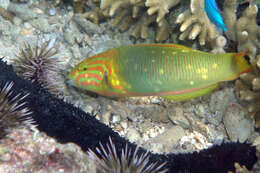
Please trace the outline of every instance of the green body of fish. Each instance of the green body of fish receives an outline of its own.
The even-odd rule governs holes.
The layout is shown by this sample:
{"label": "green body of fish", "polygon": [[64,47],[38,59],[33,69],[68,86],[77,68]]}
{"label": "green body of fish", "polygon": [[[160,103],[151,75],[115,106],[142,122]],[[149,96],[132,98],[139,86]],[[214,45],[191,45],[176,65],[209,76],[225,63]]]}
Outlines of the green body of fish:
{"label": "green body of fish", "polygon": [[250,71],[250,67],[243,57],[244,53],[237,53],[215,54],[194,50],[180,45],[170,44],[138,44],[140,45],[123,46],[109,50],[86,59],[79,64],[69,73],[68,78],[74,86],[107,96],[152,96],[157,95],[176,100],[183,100],[199,96],[209,92],[216,87],[219,82],[232,80],[237,78],[242,73]]}

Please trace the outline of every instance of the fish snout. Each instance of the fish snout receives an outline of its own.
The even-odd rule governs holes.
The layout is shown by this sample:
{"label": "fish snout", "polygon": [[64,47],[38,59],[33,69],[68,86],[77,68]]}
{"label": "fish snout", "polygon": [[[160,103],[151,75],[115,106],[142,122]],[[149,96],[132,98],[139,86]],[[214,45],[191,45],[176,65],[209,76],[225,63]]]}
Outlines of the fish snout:
{"label": "fish snout", "polygon": [[65,82],[68,86],[76,86],[74,80],[70,79],[66,79]]}

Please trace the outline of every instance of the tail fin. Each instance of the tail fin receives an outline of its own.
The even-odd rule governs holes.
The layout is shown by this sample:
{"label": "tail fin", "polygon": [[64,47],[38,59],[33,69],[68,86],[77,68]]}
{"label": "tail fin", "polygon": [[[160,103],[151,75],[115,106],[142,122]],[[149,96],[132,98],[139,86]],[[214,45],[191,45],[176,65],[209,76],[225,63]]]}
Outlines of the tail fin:
{"label": "tail fin", "polygon": [[246,52],[242,52],[234,54],[234,56],[238,72],[238,76],[240,76],[240,74],[249,72],[251,71],[251,67],[249,62],[246,60],[244,56],[249,53],[248,52],[247,50]]}

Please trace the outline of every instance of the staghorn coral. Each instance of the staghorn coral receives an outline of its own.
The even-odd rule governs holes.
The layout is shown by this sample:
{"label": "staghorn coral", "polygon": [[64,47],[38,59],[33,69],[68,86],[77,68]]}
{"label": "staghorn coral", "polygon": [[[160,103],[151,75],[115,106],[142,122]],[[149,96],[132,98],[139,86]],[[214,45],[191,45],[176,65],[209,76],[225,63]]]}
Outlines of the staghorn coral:
{"label": "staghorn coral", "polygon": [[238,48],[237,48],[239,52],[244,51],[249,51],[249,57],[254,58],[257,52],[258,51],[256,50],[260,48],[260,26],[258,26],[256,22],[256,18],[258,11],[258,7],[251,2],[253,1],[250,1],[249,5],[243,12],[241,17],[237,19],[236,14],[237,5],[237,1],[235,0],[225,0],[224,5],[223,13],[223,17],[228,29],[227,35],[229,39],[236,41],[238,44]]}
{"label": "staghorn coral", "polygon": [[153,163],[149,163],[149,156],[148,152],[139,156],[137,154],[139,147],[136,147],[134,151],[133,152],[130,148],[129,150],[127,143],[125,147],[121,152],[121,158],[117,153],[116,147],[115,145],[112,141],[111,137],[109,137],[109,143],[108,143],[105,148],[100,142],[100,147],[95,148],[98,155],[93,151],[89,149],[88,154],[92,160],[96,163],[97,168],[100,172],[101,173],[116,173],[120,172],[125,173],[163,173],[167,172],[167,169],[162,169],[166,163],[161,164]]}
{"label": "staghorn coral", "polygon": [[85,4],[86,4],[88,0],[73,0],[74,10],[74,12],[79,13],[83,13],[83,12],[84,8],[83,10]]}
{"label": "staghorn coral", "polygon": [[94,10],[87,12],[83,14],[84,18],[88,19],[92,21],[96,24],[99,24],[100,20],[106,18],[106,16],[104,15],[102,10],[98,7],[97,6]]}
{"label": "staghorn coral", "polygon": [[[133,23],[133,19],[137,17],[140,9],[144,7],[144,3],[142,1],[128,0],[123,1],[121,0],[101,0],[100,3],[100,7],[96,7],[94,10],[84,13],[84,17],[91,20],[95,23],[98,24],[100,20],[100,19],[107,18],[115,16],[115,17],[112,23],[112,26],[118,26],[121,22],[122,24],[120,30],[123,31],[127,30],[131,25]],[[97,2],[99,1],[94,1]]]}
{"label": "staghorn coral", "polygon": [[215,25],[211,23],[204,10],[204,0],[191,0],[190,5],[190,9],[185,11],[179,15],[176,21],[177,24],[181,24],[180,30],[182,33],[179,37],[180,40],[184,40],[188,37],[189,39],[194,40],[198,35],[199,37],[199,41],[200,45],[205,45],[206,41],[210,42],[216,39],[218,33],[217,29]]}
{"label": "staghorn coral", "polygon": [[124,31],[128,30],[131,25],[132,24],[134,23],[134,19],[131,15],[131,10],[130,10],[126,8],[121,8],[123,9],[119,9],[119,11],[117,15],[113,20],[112,22],[112,26],[115,27],[119,25],[121,22],[120,31]]}
{"label": "staghorn coral", "polygon": [[[91,11],[84,14],[84,17],[91,20],[95,23],[99,23],[100,19],[103,19],[107,17],[114,17],[112,22],[112,26],[115,27],[120,25],[120,31],[125,31],[129,29],[131,25],[135,24],[133,32],[130,34],[137,39],[140,38],[145,39],[149,36],[148,31],[149,25],[156,22],[156,34],[155,41],[161,41],[165,40],[169,37],[170,29],[167,21],[164,17],[169,11],[169,9],[176,5],[181,1],[177,0],[172,1],[168,0],[160,1],[155,0],[149,1],[151,0],[124,0],[126,1],[118,0],[100,0],[100,8],[98,7]],[[159,13],[156,15],[155,13]]]}
{"label": "staghorn coral", "polygon": [[237,96],[242,100],[244,100],[251,103],[249,104],[248,109],[248,110],[251,116],[251,117],[255,117],[256,121],[255,125],[257,128],[260,127],[260,55],[259,55],[255,58],[257,59],[251,59],[250,62],[252,66],[253,70],[249,73],[244,74],[240,76],[240,80],[237,80],[236,83],[236,90]]}
{"label": "staghorn coral", "polygon": [[147,13],[150,15],[152,15],[157,12],[157,16],[156,21],[157,23],[161,23],[160,22],[164,17],[168,12],[169,14],[169,9],[177,5],[180,1],[181,0],[146,0],[145,5],[150,8],[148,8]]}
{"label": "staghorn coral", "polygon": [[123,7],[127,8],[130,4],[130,8],[132,4],[133,5],[131,1],[129,0],[101,0],[100,5],[100,7],[103,11],[104,9],[104,14],[106,14],[106,15],[111,17],[115,15],[116,11],[120,9],[121,8],[125,8]]}
{"label": "staghorn coral", "polygon": [[[137,24],[134,26],[134,30],[131,35],[137,39],[142,38],[140,39],[145,39],[149,36],[148,31],[149,25],[156,22],[156,32],[155,41],[162,41],[166,40],[171,32],[167,21],[164,16],[169,13],[169,9],[175,6],[180,3],[180,0],[165,0],[161,1],[157,0],[92,0],[93,4],[100,3],[91,10],[87,12],[83,12],[83,6],[86,4],[87,0],[73,0],[74,10],[76,12],[82,13],[85,18],[90,20],[97,24],[102,20],[106,18],[114,17],[112,22],[112,26],[115,27],[120,25],[119,30],[123,32],[129,29],[131,25]],[[55,4],[59,4],[61,1],[56,0]]]}
{"label": "staghorn coral", "polygon": [[[111,17],[114,17],[112,24],[113,28],[120,25],[120,31],[125,31],[129,29],[131,25],[136,24],[131,35],[136,38],[140,38],[144,39],[148,37],[148,29],[150,24],[156,23],[156,41],[162,41],[168,39],[170,32],[170,28],[166,19],[165,20],[165,15],[170,12],[168,11],[173,7],[180,3],[180,0],[101,0],[92,0],[92,3],[97,4],[97,6],[91,10],[83,14],[86,19],[91,19],[96,25],[103,19]],[[249,1],[250,5],[243,13],[243,14],[238,20],[236,16],[237,2],[236,0],[224,0],[223,18],[228,29],[226,33],[229,39],[233,40],[238,42],[238,51],[243,51],[248,50],[253,57],[256,52],[256,48],[260,48],[260,44],[258,39],[260,35],[260,30],[255,21],[258,9],[256,5],[254,5],[252,0]],[[204,9],[204,0],[191,0],[190,5],[190,9],[179,15],[176,21],[177,24],[181,24],[180,30],[182,33],[179,37],[180,41],[188,38],[194,41],[198,36],[200,45],[204,45],[208,42],[210,42],[212,46],[213,52],[225,52],[219,49],[219,46],[215,44],[219,41],[215,40],[220,36],[221,36],[216,27],[209,19]],[[72,0],[75,12],[83,13],[83,6],[86,4],[87,0]]]}
{"label": "staghorn coral", "polygon": [[122,8],[124,8],[128,10],[130,10],[131,15],[133,18],[137,18],[139,16],[140,12],[143,12],[143,7],[145,7],[145,1],[143,0],[101,0],[100,3],[100,8],[105,11],[104,13],[109,16],[111,17],[115,15],[116,11]]}
{"label": "staghorn coral", "polygon": [[[148,33],[149,25],[155,21],[156,17],[155,15],[151,16],[150,16],[145,13],[140,19],[137,23],[135,27],[134,28],[133,32],[131,34],[133,37],[138,38],[146,39],[148,37]],[[158,23],[157,27],[155,39],[157,41],[161,41],[165,40],[169,37],[170,29],[166,20],[161,18],[160,25]]]}
{"label": "staghorn coral", "polygon": [[[176,1],[162,1],[163,5],[164,4],[162,8],[157,8],[154,6],[158,6],[159,2],[153,1],[132,0],[121,2],[121,3],[117,1],[110,7],[108,7],[107,3],[102,3],[102,1],[101,2],[101,9],[108,9],[108,12],[109,16],[114,16],[116,10],[119,10],[113,22],[113,26],[117,26],[119,23],[123,21],[123,23],[120,28],[121,32],[127,30],[130,26],[132,24],[137,20],[136,24],[133,31],[131,35],[136,38],[140,38],[144,39],[148,37],[148,29],[149,25],[156,22],[157,27],[156,30],[156,35],[155,40],[157,41],[161,41],[166,40],[169,36],[170,30],[168,24],[168,22],[164,19],[164,15],[169,12],[168,9],[178,4],[179,2],[178,0]],[[150,7],[146,14],[146,10],[145,5]],[[156,18],[155,12],[158,11],[158,15]],[[131,8],[128,8],[130,4]],[[106,0],[102,0],[105,2],[106,2]],[[141,17],[137,19],[140,15]],[[118,8],[120,7],[121,9]]]}
{"label": "staghorn coral", "polygon": [[11,89],[12,89],[13,83],[13,82],[10,83],[6,83],[2,89],[0,87],[0,138],[3,138],[10,133],[13,129],[18,128],[22,128],[26,126],[29,127],[33,127],[32,122],[33,124],[33,121],[29,115],[32,114],[26,106],[25,108],[25,104],[24,99],[28,94],[23,96],[20,94],[13,96]]}
{"label": "staghorn coral", "polygon": [[235,27],[235,23],[237,19],[236,13],[237,5],[236,0],[226,0],[224,1],[223,14],[223,19],[228,29],[226,33],[225,33],[229,39],[234,40],[235,40],[235,31],[234,33]]}
{"label": "staghorn coral", "polygon": [[[89,1],[87,0],[67,0],[69,2],[73,5],[74,12],[77,13],[83,13],[84,9],[84,5]],[[66,2],[65,1],[65,0],[53,0],[54,5],[56,5],[56,6],[60,4],[61,4],[62,1]]]}

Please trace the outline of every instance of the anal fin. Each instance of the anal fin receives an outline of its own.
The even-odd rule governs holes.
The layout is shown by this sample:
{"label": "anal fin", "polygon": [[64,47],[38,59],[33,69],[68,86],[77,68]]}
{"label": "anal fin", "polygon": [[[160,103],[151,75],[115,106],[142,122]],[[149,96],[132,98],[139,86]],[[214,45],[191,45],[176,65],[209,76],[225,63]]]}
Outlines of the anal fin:
{"label": "anal fin", "polygon": [[188,92],[180,94],[175,95],[161,96],[167,99],[172,100],[181,101],[190,99],[198,97],[206,94],[210,92],[215,89],[218,85],[219,84],[215,84],[211,85],[205,88],[196,90],[197,91]]}

